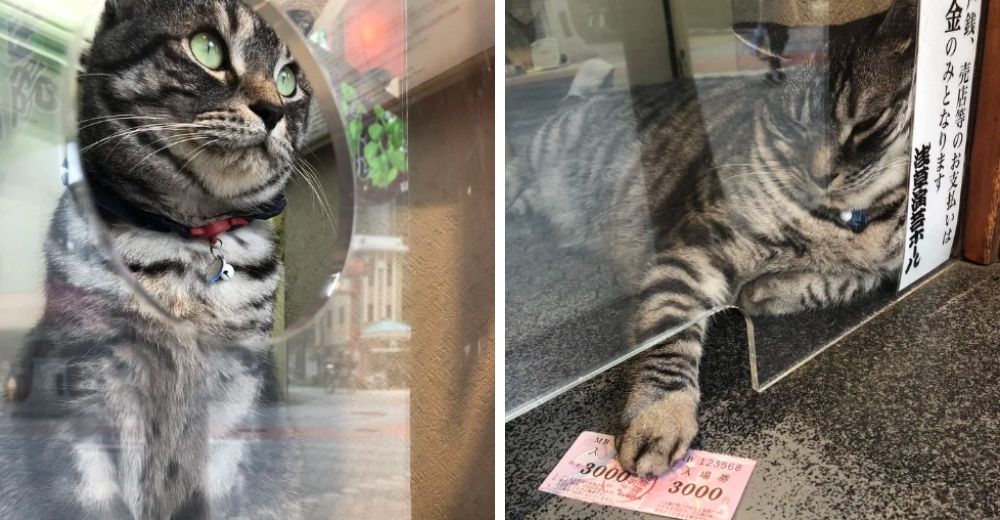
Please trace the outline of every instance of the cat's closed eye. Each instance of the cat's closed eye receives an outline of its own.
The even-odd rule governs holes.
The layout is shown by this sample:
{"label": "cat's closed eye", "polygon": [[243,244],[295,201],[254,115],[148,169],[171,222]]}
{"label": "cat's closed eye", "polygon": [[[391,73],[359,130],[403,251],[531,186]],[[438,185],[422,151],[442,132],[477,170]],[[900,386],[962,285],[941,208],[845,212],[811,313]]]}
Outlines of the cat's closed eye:
{"label": "cat's closed eye", "polygon": [[850,142],[853,146],[862,146],[870,143],[874,143],[883,138],[889,126],[888,120],[882,113],[863,120],[852,127]]}
{"label": "cat's closed eye", "polygon": [[871,129],[878,123],[881,118],[881,114],[868,118],[854,125],[853,129],[854,135],[859,135],[864,133]]}

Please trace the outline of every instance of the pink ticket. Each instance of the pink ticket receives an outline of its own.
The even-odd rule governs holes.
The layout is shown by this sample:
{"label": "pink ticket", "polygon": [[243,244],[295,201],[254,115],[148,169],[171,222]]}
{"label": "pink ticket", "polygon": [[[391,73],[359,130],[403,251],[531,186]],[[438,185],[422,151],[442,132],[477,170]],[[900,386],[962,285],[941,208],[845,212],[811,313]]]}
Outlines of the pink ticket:
{"label": "pink ticket", "polygon": [[657,477],[642,478],[623,470],[615,458],[614,436],[584,431],[539,488],[542,491],[583,501],[687,520],[728,520],[732,518],[755,465],[755,461],[694,450],[689,451],[670,471]]}

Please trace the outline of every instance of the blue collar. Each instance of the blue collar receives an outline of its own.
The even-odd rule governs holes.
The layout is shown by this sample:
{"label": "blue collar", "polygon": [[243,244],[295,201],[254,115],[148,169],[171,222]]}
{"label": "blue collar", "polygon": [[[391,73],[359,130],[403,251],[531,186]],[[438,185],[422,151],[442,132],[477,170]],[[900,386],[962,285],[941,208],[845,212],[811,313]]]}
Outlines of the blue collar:
{"label": "blue collar", "polygon": [[854,210],[849,213],[845,211],[840,216],[842,222],[853,231],[856,233],[862,232],[868,225],[870,221],[867,213],[863,210]]}

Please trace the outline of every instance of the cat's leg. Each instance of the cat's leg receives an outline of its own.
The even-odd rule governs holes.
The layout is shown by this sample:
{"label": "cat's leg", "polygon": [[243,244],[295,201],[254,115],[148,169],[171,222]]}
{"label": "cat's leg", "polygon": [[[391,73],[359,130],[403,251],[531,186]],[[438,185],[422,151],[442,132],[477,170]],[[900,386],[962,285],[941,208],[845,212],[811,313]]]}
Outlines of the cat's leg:
{"label": "cat's leg", "polygon": [[524,215],[532,211],[533,204],[536,204],[539,196],[537,182],[532,178],[526,159],[520,156],[508,160],[505,171],[505,197],[506,213],[514,215]]}
{"label": "cat's leg", "polygon": [[18,402],[26,400],[31,392],[32,381],[35,361],[45,351],[44,328],[40,325],[30,332],[26,343],[19,351],[15,360],[10,367],[10,372],[7,376],[2,393],[8,400]]}
{"label": "cat's leg", "polygon": [[824,274],[816,272],[792,272],[765,275],[750,282],[742,287],[736,303],[742,309],[752,315],[783,315],[808,310],[820,309],[849,302],[871,291],[886,279],[887,274],[882,272]]}
{"label": "cat's leg", "polygon": [[617,438],[619,460],[626,470],[642,475],[661,474],[685,453],[697,432],[697,412],[700,397],[698,375],[706,319],[698,319],[714,307],[731,301],[733,274],[728,266],[705,250],[696,248],[684,248],[658,257],[647,273],[638,300],[638,310],[635,328],[637,341],[644,341],[658,334],[694,321],[692,325],[647,352],[631,367],[629,396],[623,415],[624,433]]}

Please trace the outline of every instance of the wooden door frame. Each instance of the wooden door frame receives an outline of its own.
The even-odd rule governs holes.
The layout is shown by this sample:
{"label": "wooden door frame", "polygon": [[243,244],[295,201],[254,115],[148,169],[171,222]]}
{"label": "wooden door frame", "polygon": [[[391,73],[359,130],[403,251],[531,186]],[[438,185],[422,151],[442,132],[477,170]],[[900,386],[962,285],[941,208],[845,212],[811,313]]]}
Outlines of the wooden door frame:
{"label": "wooden door frame", "polygon": [[977,83],[971,147],[969,158],[969,171],[966,190],[961,252],[965,259],[982,264],[996,263],[1000,254],[1000,180],[1000,105],[997,101],[995,92],[1000,91],[1000,67],[991,66],[1000,63],[1000,0],[984,0],[983,5],[983,22],[980,26],[980,55],[977,67]]}

